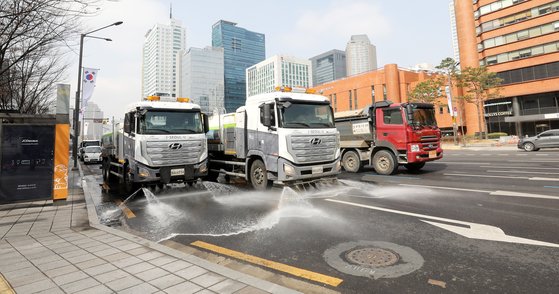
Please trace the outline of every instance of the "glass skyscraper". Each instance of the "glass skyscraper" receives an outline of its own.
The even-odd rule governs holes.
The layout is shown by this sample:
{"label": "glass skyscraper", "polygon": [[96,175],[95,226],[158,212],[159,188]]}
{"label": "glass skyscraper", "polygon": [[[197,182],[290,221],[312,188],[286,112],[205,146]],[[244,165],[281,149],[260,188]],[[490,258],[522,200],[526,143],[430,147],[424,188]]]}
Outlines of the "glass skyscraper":
{"label": "glass skyscraper", "polygon": [[224,106],[228,112],[233,112],[239,107],[245,105],[246,95],[246,76],[245,72],[247,68],[265,60],[265,35],[260,33],[252,32],[240,27],[235,23],[223,20],[220,20],[212,26],[212,47],[220,47],[224,49]]}

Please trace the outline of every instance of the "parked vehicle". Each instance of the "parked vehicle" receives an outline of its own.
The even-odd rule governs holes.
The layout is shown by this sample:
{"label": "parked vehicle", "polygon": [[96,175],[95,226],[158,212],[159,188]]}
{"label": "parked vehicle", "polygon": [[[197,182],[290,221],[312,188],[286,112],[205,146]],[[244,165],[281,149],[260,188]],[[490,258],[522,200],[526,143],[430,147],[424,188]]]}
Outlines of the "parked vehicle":
{"label": "parked vehicle", "polygon": [[90,146],[101,146],[100,140],[84,140],[82,141],[81,141],[79,146],[78,149],[78,158],[84,161],[84,156],[83,158],[84,152],[84,148]]}
{"label": "parked vehicle", "polygon": [[290,185],[335,179],[340,170],[339,134],[334,125],[333,112],[328,99],[324,96],[312,94],[304,90],[294,90],[283,86],[275,92],[247,97],[246,105],[237,109],[235,113],[213,116],[210,120],[210,132],[207,132],[210,162],[209,180],[215,180],[219,174],[240,177],[246,179],[254,189],[262,190],[270,187],[273,183]]}
{"label": "parked vehicle", "polygon": [[517,145],[518,148],[529,152],[532,151],[537,151],[542,148],[559,148],[559,129],[551,129],[553,130],[548,130],[541,133],[535,136],[523,138],[520,139]]}
{"label": "parked vehicle", "polygon": [[433,104],[423,103],[394,103],[390,101],[380,101],[362,109],[335,113],[336,126],[340,133],[340,144],[342,155],[342,165],[347,172],[358,172],[365,163],[370,163],[378,174],[389,175],[396,173],[399,165],[404,165],[409,171],[417,171],[424,167],[426,162],[441,159],[444,154],[440,143],[441,133],[436,123]]}
{"label": "parked vehicle", "polygon": [[101,147],[99,146],[88,146],[83,148],[83,160],[85,164],[90,163],[98,163],[102,162],[101,151]]}
{"label": "parked vehicle", "polygon": [[192,103],[186,98],[180,98],[172,102],[162,102],[158,96],[150,96],[146,100],[132,104],[127,108],[122,125],[117,125],[115,131],[103,136],[103,178],[107,184],[118,180],[125,188],[127,192],[131,192],[141,185],[148,186],[163,186],[164,184],[182,182],[191,184],[198,179],[207,175],[207,144],[205,133],[208,128],[208,120],[206,115],[201,113],[199,105]]}

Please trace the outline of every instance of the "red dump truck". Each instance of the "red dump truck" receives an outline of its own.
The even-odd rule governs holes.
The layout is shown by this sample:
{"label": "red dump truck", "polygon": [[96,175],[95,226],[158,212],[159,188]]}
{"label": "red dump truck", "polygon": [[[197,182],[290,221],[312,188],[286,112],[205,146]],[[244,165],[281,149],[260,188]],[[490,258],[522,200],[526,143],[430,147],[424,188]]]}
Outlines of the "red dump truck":
{"label": "red dump truck", "polygon": [[383,175],[391,175],[397,172],[399,165],[404,165],[409,171],[417,171],[424,167],[426,162],[440,159],[444,156],[440,143],[441,133],[436,123],[434,105],[426,103],[394,103],[390,101],[380,101],[362,109],[335,113],[336,126],[340,133],[340,144],[342,155],[342,165],[347,172],[358,172],[367,163],[373,166],[376,172]]}

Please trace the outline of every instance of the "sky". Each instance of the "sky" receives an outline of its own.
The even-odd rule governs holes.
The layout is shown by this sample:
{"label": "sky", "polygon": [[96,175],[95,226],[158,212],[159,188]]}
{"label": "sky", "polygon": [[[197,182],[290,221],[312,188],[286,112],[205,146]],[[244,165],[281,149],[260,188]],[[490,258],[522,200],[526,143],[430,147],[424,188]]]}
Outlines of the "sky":
{"label": "sky", "polygon": [[[96,86],[91,101],[99,105],[105,117],[118,119],[123,116],[126,105],[141,99],[141,80],[142,46],[146,32],[157,23],[168,24],[171,4],[173,18],[180,20],[187,31],[186,48],[211,46],[211,26],[221,19],[236,22],[241,27],[266,35],[266,57],[282,54],[303,58],[310,58],[332,49],[344,50],[351,35],[366,34],[377,49],[377,62],[379,67],[392,63],[408,68],[421,63],[436,65],[443,59],[452,56],[452,52],[448,0],[397,1],[375,0],[238,0],[234,1],[218,0],[194,1],[162,0],[101,0],[98,12],[95,16],[84,19],[82,23],[84,33],[123,20],[123,25],[110,27],[91,35],[112,39],[112,42],[89,38],[85,39],[83,53],[83,67],[99,68]],[[75,93],[77,77],[78,55],[77,50],[68,56],[71,66],[64,83],[71,83],[71,92]]]}

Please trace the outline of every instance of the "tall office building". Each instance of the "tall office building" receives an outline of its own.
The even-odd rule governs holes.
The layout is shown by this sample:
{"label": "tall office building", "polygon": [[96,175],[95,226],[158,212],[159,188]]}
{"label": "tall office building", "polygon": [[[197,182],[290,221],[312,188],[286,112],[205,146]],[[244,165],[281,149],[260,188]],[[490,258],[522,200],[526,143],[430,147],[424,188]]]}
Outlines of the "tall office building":
{"label": "tall office building", "polygon": [[346,68],[346,53],[343,51],[334,49],[311,58],[310,58],[312,65],[312,69],[313,85],[318,85],[345,77],[346,77],[347,73]]}
{"label": "tall office building", "polygon": [[247,97],[259,94],[273,92],[277,86],[298,87],[302,87],[307,88],[312,87],[312,68],[310,60],[281,55],[275,55],[251,67],[246,70]]}
{"label": "tall office building", "polygon": [[220,47],[224,49],[224,101],[225,107],[228,112],[234,111],[239,107],[245,104],[246,96],[246,81],[245,70],[249,67],[265,59],[265,35],[260,33],[253,32],[240,27],[235,23],[223,20],[220,20],[212,26],[212,47]]}
{"label": "tall office building", "polygon": [[199,104],[203,112],[210,113],[216,108],[223,113],[224,103],[224,61],[223,48],[206,47],[202,49],[198,48],[190,48],[187,52],[181,51],[177,60],[177,65],[180,75],[177,85],[178,97],[188,97],[195,103]]}
{"label": "tall office building", "polygon": [[146,33],[143,48],[142,73],[142,93],[143,97],[154,95],[166,97],[176,97],[176,79],[178,75],[176,68],[176,57],[179,51],[186,49],[186,29],[182,27],[181,22],[171,17],[168,24],[157,24]]}
{"label": "tall office building", "polygon": [[355,35],[351,36],[350,40],[346,46],[346,52],[347,74],[349,76],[366,72],[371,71],[377,69],[377,64],[376,47],[372,45],[367,35],[363,34],[361,35]]}
{"label": "tall office building", "polygon": [[[477,1],[465,0],[454,0],[461,67],[475,67],[483,65],[503,79],[501,94],[502,98],[485,101],[484,114],[486,118],[488,132],[504,132],[508,134],[523,136],[536,134],[544,130],[559,128],[559,1],[541,0],[481,0]],[[466,104],[467,127],[469,133],[478,132],[476,108],[471,104]]]}
{"label": "tall office building", "polygon": [[461,61],[460,60],[459,52],[458,37],[457,32],[456,19],[454,5],[454,0],[450,0],[449,7],[450,22],[451,28],[452,47],[453,49],[453,59],[457,62]]}

